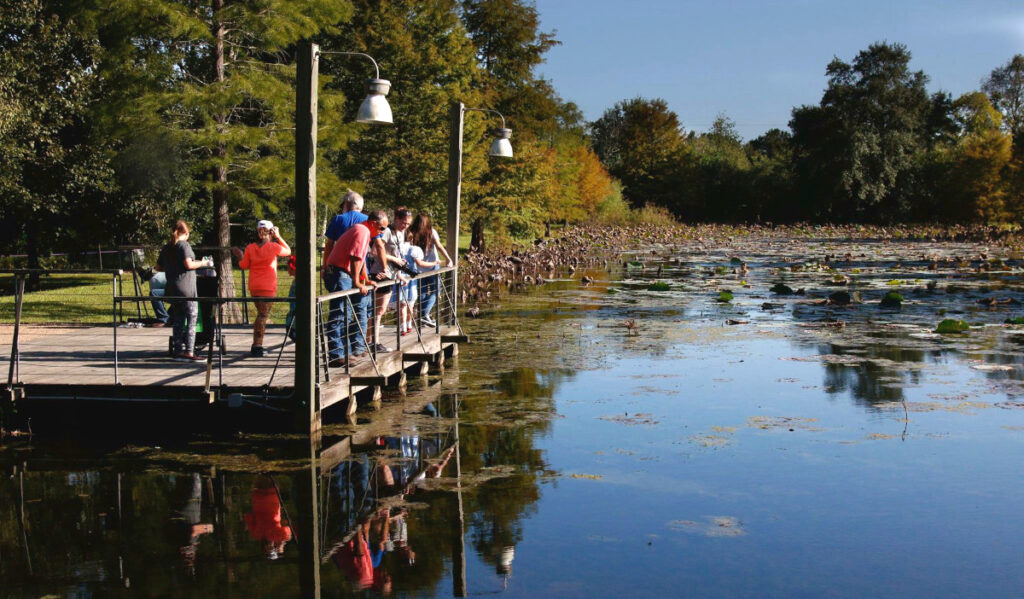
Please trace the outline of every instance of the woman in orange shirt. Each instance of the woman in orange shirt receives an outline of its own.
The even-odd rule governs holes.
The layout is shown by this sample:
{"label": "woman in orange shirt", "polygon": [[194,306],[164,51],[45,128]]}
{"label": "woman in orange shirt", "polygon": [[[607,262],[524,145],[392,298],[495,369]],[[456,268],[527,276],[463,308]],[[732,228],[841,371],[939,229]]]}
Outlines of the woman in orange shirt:
{"label": "woman in orange shirt", "polygon": [[[239,268],[250,270],[249,281],[249,290],[252,297],[277,297],[277,258],[291,256],[291,250],[271,221],[261,219],[257,224],[258,241],[247,246],[244,253],[237,247],[232,248],[233,253],[239,260]],[[255,301],[257,316],[254,326],[251,352],[253,356],[260,357],[264,355],[263,341],[272,303]]]}

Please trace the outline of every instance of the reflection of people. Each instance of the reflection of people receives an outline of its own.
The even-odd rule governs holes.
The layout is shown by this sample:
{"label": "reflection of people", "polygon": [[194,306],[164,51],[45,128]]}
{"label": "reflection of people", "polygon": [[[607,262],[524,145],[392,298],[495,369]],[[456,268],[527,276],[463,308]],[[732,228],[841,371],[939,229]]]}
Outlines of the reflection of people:
{"label": "reflection of people", "polygon": [[286,543],[292,538],[292,532],[290,526],[282,525],[280,499],[272,479],[266,475],[259,475],[254,483],[251,499],[252,503],[252,512],[243,515],[251,537],[255,540],[262,542],[262,548],[266,557],[272,560],[276,559],[283,554]]}
{"label": "reflection of people", "polygon": [[359,524],[354,536],[343,544],[341,548],[333,556],[335,563],[358,589],[365,589],[374,584],[374,570],[372,557],[370,553],[367,537],[367,525]]}
{"label": "reflection of people", "polygon": [[213,525],[208,523],[201,523],[202,501],[202,490],[201,477],[197,472],[188,477],[177,478],[177,493],[182,501],[181,507],[171,515],[170,521],[175,539],[179,542],[184,538],[185,544],[179,546],[178,551],[184,567],[194,575],[196,551],[201,535],[213,532]]}

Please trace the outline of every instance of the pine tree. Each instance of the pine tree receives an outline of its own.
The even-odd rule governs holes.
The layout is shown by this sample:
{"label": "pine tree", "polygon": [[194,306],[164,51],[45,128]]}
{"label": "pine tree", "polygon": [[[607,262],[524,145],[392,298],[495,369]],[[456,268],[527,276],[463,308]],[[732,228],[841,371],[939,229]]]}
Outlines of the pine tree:
{"label": "pine tree", "polygon": [[[129,105],[121,106],[124,126],[137,131],[165,130],[186,153],[189,166],[213,211],[213,243],[224,248],[231,245],[231,216],[289,215],[288,202],[293,194],[292,178],[294,155],[294,73],[293,46],[301,40],[337,30],[336,25],[352,16],[348,0],[154,0],[144,3],[128,0],[95,3],[91,14],[108,43],[110,54],[120,62],[119,76],[129,78],[135,73],[164,69],[169,77]],[[321,128],[318,138],[321,153],[340,150],[353,134],[354,126],[340,124],[344,95],[330,91],[330,80],[321,80],[325,90],[319,98]],[[221,297],[233,297],[235,293],[230,252],[224,250],[216,254]],[[319,162],[318,184],[323,195],[334,195],[339,184],[326,159]]]}

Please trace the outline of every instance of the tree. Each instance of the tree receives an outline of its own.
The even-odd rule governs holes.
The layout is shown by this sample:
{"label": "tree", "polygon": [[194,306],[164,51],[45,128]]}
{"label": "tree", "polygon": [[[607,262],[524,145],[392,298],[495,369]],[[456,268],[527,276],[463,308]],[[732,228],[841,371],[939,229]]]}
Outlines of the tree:
{"label": "tree", "polygon": [[[125,66],[123,70],[110,69],[125,78],[141,71],[170,68],[163,84],[124,106],[123,122],[135,131],[160,130],[188,155],[188,166],[212,206],[214,243],[222,247],[231,246],[230,223],[232,213],[247,216],[279,213],[293,194],[291,179],[294,156],[294,67],[290,52],[293,45],[307,36],[333,31],[336,24],[351,16],[351,6],[344,0],[158,0],[143,3],[120,0],[95,3],[91,11],[112,56]],[[331,125],[322,127],[317,140],[322,153],[342,148],[353,132],[352,126],[338,126],[344,96],[330,90],[328,79],[319,98],[320,122]],[[217,260],[221,297],[235,296],[230,251],[220,251]],[[318,186],[328,194],[340,185],[325,159],[319,163]]]}
{"label": "tree", "polygon": [[97,42],[40,0],[26,0],[5,9],[0,28],[0,207],[4,216],[0,224],[6,248],[27,250],[30,267],[37,267],[45,247],[58,241],[93,240],[96,232],[78,219],[96,211],[90,203],[110,189],[112,175],[107,156],[95,147],[88,115],[90,105],[101,97],[102,90],[96,71]]}
{"label": "tree", "polygon": [[553,33],[539,32],[539,17],[534,4],[520,0],[462,0],[462,17],[476,51],[477,61],[484,73],[479,82],[480,100],[487,106],[503,113],[514,130],[518,157],[525,154],[542,162],[532,164],[517,160],[499,167],[499,173],[482,178],[479,186],[466,190],[469,207],[478,202],[484,210],[473,210],[471,247],[483,248],[485,223],[515,237],[533,235],[537,222],[526,227],[521,214],[513,215],[508,212],[524,206],[522,200],[514,200],[507,190],[494,186],[511,183],[524,192],[541,194],[541,199],[531,198],[525,203],[531,206],[537,203],[536,216],[546,222],[565,214],[554,214],[564,208],[570,172],[561,172],[562,167],[572,170],[577,167],[555,148],[563,135],[583,136],[583,116],[577,105],[561,100],[550,82],[536,75],[535,70],[543,61],[544,54],[559,43]]}
{"label": "tree", "polygon": [[982,81],[982,90],[987,93],[993,106],[1003,114],[1004,128],[1017,140],[1024,131],[1024,54],[1017,54],[1004,65],[993,70],[987,79]]}
{"label": "tree", "polygon": [[945,198],[945,215],[964,220],[988,223],[1001,222],[1013,217],[1009,203],[1009,180],[1005,175],[1011,160],[1011,139],[1009,135],[1001,131],[1002,117],[982,92],[972,92],[963,95],[953,103],[953,112],[961,131],[959,141],[948,151],[942,193]]}
{"label": "tree", "polygon": [[[445,218],[449,130],[448,112],[452,102],[461,101],[476,107],[480,97],[476,89],[483,74],[477,67],[473,46],[460,20],[456,0],[354,0],[355,16],[337,35],[324,38],[325,48],[371,53],[381,65],[382,77],[391,81],[392,89],[388,97],[395,110],[395,122],[393,127],[363,127],[357,139],[335,157],[336,171],[340,178],[365,192],[368,202],[390,206],[405,205],[417,210],[431,212],[443,223]],[[351,58],[328,56],[322,67],[325,72],[333,74],[347,97],[356,97],[365,92],[368,65]],[[488,121],[478,118],[466,118],[464,170],[469,190],[485,166],[485,154],[479,146]]]}
{"label": "tree", "polygon": [[858,54],[851,64],[835,58],[825,71],[830,81],[819,106],[795,108],[790,124],[796,149],[795,160],[806,202],[817,215],[834,219],[865,219],[894,218],[906,212],[910,206],[915,154],[929,143],[929,126],[933,104],[924,87],[928,79],[923,72],[909,70],[910,52],[901,44],[876,43]]}
{"label": "tree", "polygon": [[661,99],[648,100],[640,97],[618,103],[590,125],[590,135],[594,150],[610,173],[622,182],[624,196],[634,206],[641,206],[648,202],[673,209],[678,192],[670,181],[684,145],[680,122],[676,114],[668,109],[667,103]]}

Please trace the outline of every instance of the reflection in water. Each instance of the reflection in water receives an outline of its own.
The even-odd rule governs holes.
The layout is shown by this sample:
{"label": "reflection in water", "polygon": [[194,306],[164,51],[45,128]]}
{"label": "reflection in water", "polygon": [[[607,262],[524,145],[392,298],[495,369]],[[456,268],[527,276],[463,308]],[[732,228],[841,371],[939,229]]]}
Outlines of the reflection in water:
{"label": "reflection in water", "polygon": [[[396,405],[404,414],[391,431],[366,437],[364,428],[352,435],[331,437],[329,447],[313,447],[314,460],[290,459],[265,462],[275,470],[239,469],[228,455],[191,456],[187,461],[117,462],[111,455],[53,458],[53,448],[27,446],[6,454],[12,475],[0,492],[0,571],[6,596],[68,595],[86,597],[113,594],[117,588],[145,589],[152,596],[184,597],[199,594],[305,597],[317,586],[310,574],[317,570],[322,597],[365,592],[381,595],[447,593],[436,588],[446,576],[452,577],[452,594],[466,597],[466,538],[494,568],[499,584],[508,584],[517,543],[522,539],[521,519],[539,497],[535,473],[546,466],[531,441],[548,423],[533,416],[525,425],[509,427],[493,422],[490,402],[462,405],[456,395],[434,393],[435,401],[415,403],[412,399]],[[550,412],[553,387],[564,374],[518,372],[510,377],[536,381],[532,391],[546,389],[530,401],[529,412]],[[320,552],[306,564],[302,547],[317,538]],[[315,493],[306,504],[300,491],[315,477]],[[280,455],[301,455],[302,448],[277,446]],[[463,478],[464,462],[474,465],[475,476]]]}
{"label": "reflection in water", "polygon": [[292,539],[292,531],[290,526],[282,524],[282,506],[280,493],[272,476],[268,475],[259,475],[254,482],[251,495],[251,511],[244,515],[245,522],[252,539],[260,543],[264,553],[269,560],[275,560],[284,554],[286,543]]}

